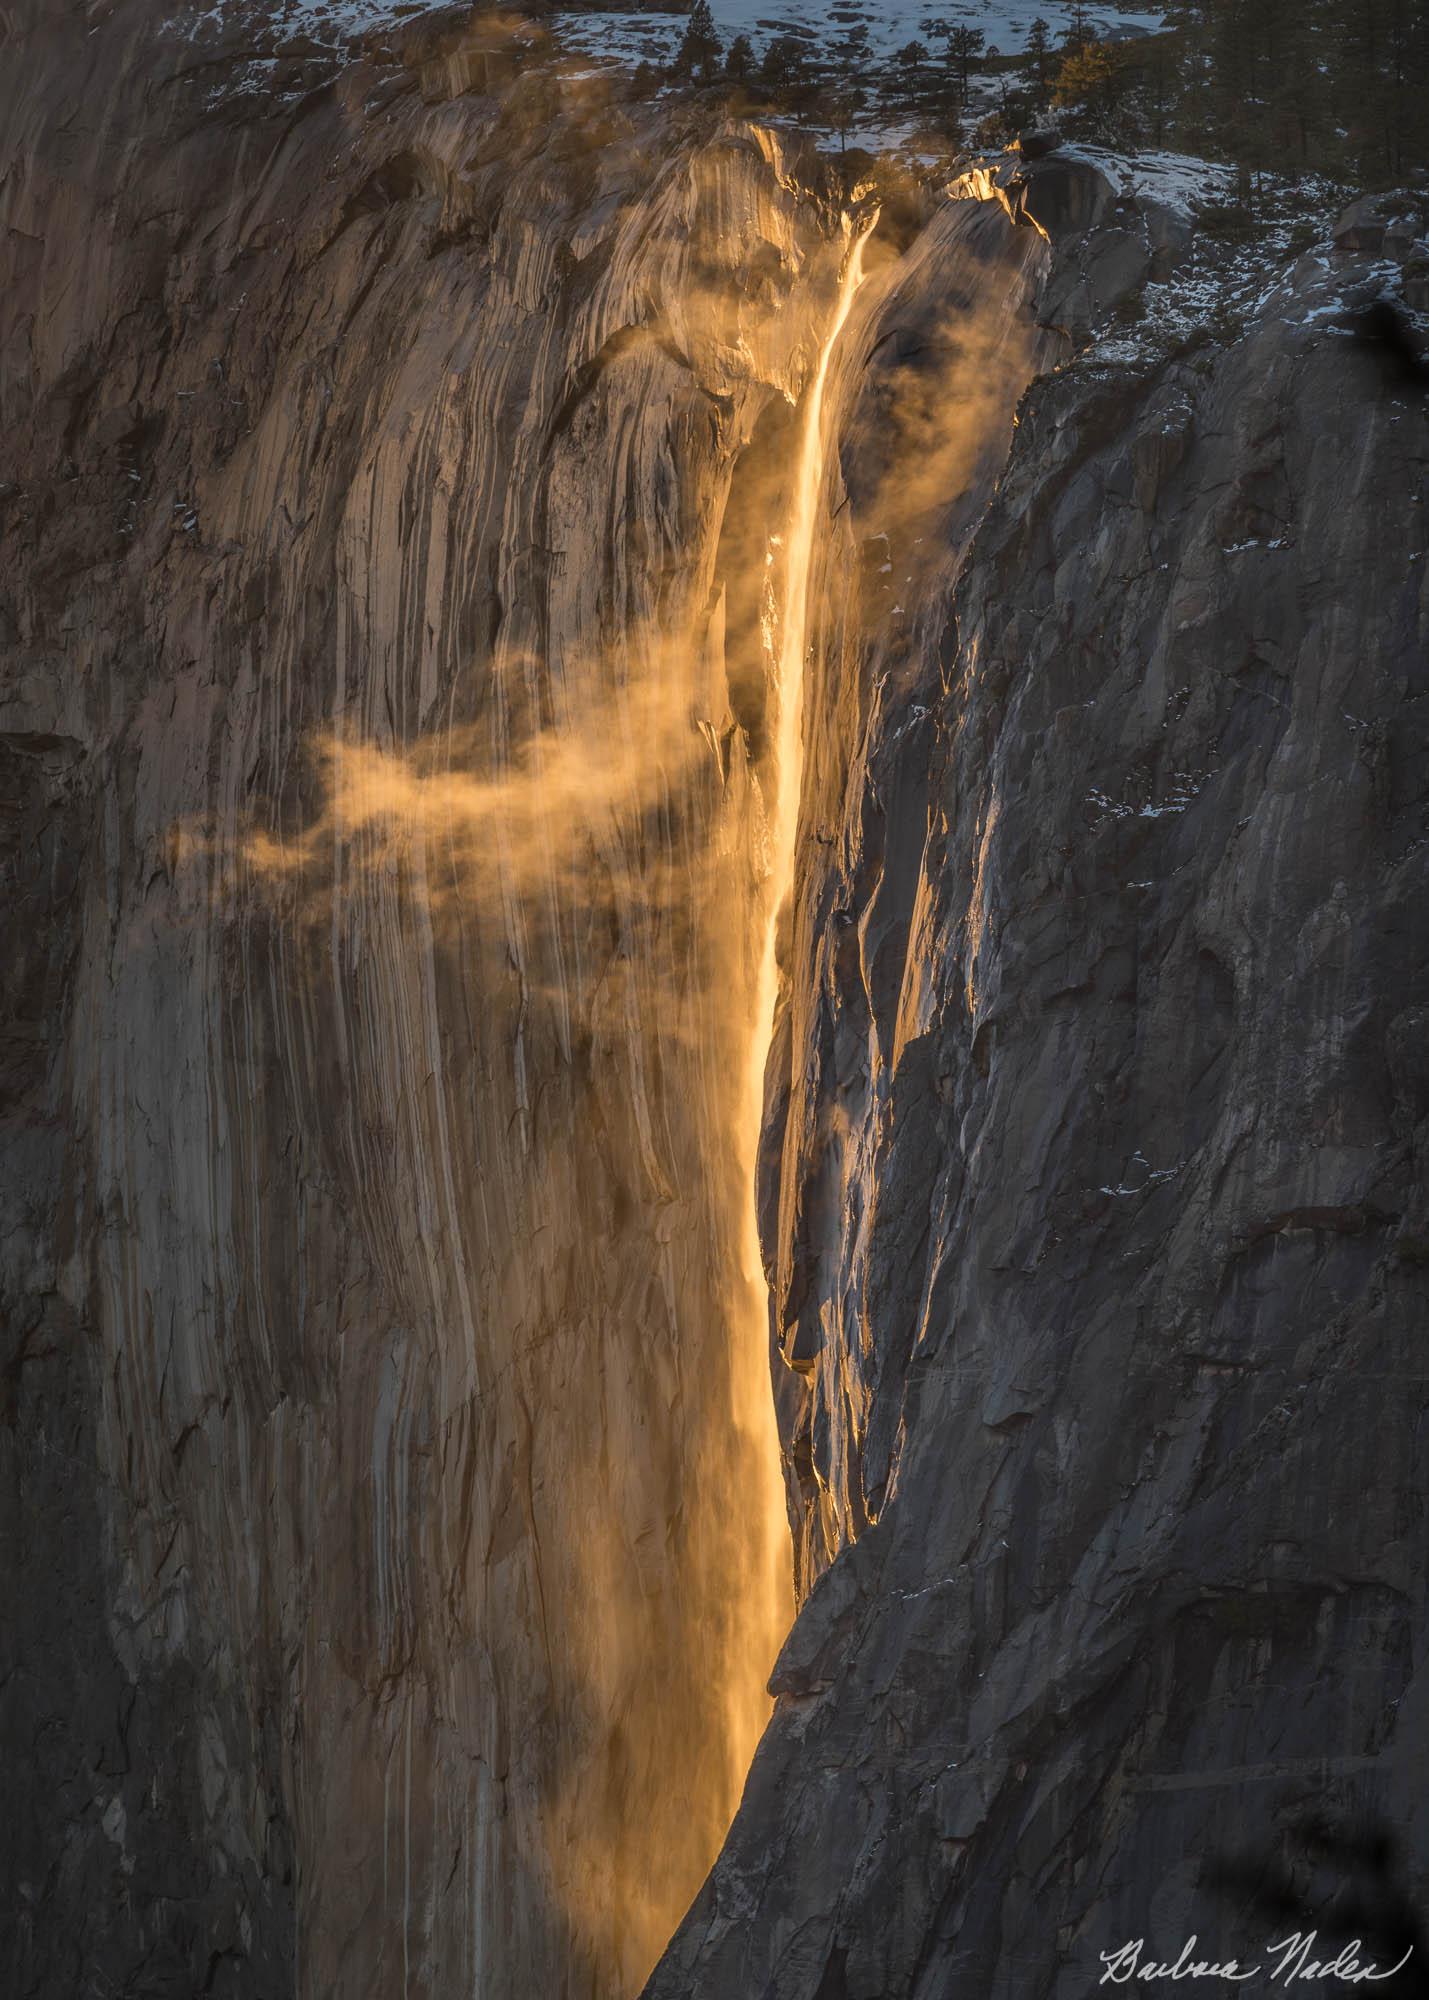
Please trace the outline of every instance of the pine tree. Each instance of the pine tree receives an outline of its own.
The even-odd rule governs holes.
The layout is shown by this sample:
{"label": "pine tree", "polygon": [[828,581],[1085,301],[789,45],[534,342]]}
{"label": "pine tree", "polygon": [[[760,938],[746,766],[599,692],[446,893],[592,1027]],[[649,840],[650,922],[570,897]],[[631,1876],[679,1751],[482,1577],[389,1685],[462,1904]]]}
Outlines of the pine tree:
{"label": "pine tree", "polygon": [[753,45],[748,35],[741,33],[734,38],[727,53],[725,61],[725,74],[730,81],[737,84],[747,83],[755,73],[756,59]]}
{"label": "pine tree", "polygon": [[[1040,14],[1030,23],[1016,81],[1003,83],[1001,127],[1013,132],[1056,102],[1074,126],[1121,143],[1162,144],[1235,164],[1240,206],[1256,207],[1264,174],[1324,173],[1372,187],[1392,186],[1429,166],[1429,0],[1161,0],[1165,25],[1152,36],[1107,44],[1095,39],[1089,0],[1070,0],[1060,37]],[[722,75],[735,85],[760,85],[780,107],[809,120],[833,124],[844,141],[873,89],[887,110],[957,135],[975,73],[988,55],[983,35],[956,15],[930,14],[920,21],[920,36],[876,64],[863,0],[846,0],[834,16],[836,33],[821,52],[796,28],[777,33],[759,55],[745,33],[724,54],[708,0],[693,0],[673,74],[705,82]]]}
{"label": "pine tree", "polygon": [[831,122],[839,137],[841,154],[846,150],[848,135],[855,125],[866,101],[866,94],[862,86],[849,79],[836,80],[826,99]]}
{"label": "pine tree", "polygon": [[895,52],[894,60],[897,67],[893,91],[896,100],[906,114],[917,117],[927,108],[927,90],[929,51],[924,43],[915,39],[908,42]]}
{"label": "pine tree", "polygon": [[1032,66],[1036,83],[1043,86],[1049,81],[1051,53],[1051,37],[1049,23],[1039,15],[1030,24],[1024,57]]}
{"label": "pine tree", "polygon": [[687,26],[674,62],[675,75],[682,77],[693,77],[701,81],[710,81],[716,74],[722,52],[722,45],[715,26],[709,0],[692,0]]}
{"label": "pine tree", "polygon": [[1069,49],[1058,74],[1054,92],[1054,104],[1071,112],[1075,120],[1103,139],[1114,136],[1117,115],[1126,94],[1127,76],[1123,60],[1113,45],[1091,41]]}
{"label": "pine tree", "polygon": [[1093,40],[1086,9],[1085,0],[1073,0],[1069,21],[1063,31],[1062,38],[1063,50],[1069,53],[1084,47]]}
{"label": "pine tree", "polygon": [[983,32],[960,25],[952,29],[947,40],[947,53],[949,65],[958,78],[959,102],[965,102],[968,93],[971,68],[981,60],[985,39]]}
{"label": "pine tree", "polygon": [[1413,166],[1423,167],[1429,159],[1429,11],[1420,0],[1390,0],[1385,43],[1388,161],[1393,178],[1402,178]]}
{"label": "pine tree", "polygon": [[1354,5],[1335,10],[1329,33],[1338,120],[1347,130],[1351,166],[1361,178],[1381,186],[1402,178],[1413,165],[1423,165],[1429,155],[1429,20],[1422,0],[1356,0]]}
{"label": "pine tree", "polygon": [[1265,125],[1269,159],[1275,164],[1305,171],[1317,133],[1329,131],[1325,81],[1318,63],[1320,37],[1312,6],[1303,5],[1286,9],[1271,7],[1267,24]]}
{"label": "pine tree", "polygon": [[760,80],[778,104],[792,108],[805,100],[816,82],[807,49],[801,38],[788,33],[777,35],[766,46],[760,66]]}
{"label": "pine tree", "polygon": [[1181,73],[1174,38],[1159,33],[1130,46],[1124,58],[1128,72],[1128,97],[1134,101],[1139,120],[1152,145],[1160,149],[1166,142],[1169,126],[1181,87]]}

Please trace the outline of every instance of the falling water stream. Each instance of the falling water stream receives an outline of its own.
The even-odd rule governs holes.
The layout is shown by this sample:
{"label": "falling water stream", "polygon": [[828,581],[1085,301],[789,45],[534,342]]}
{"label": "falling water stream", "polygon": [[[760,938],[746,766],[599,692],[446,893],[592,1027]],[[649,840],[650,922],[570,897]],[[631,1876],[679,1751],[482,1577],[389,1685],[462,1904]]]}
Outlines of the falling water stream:
{"label": "falling water stream", "polygon": [[814,537],[827,460],[823,416],[826,387],[833,353],[862,282],[867,229],[855,236],[847,217],[843,225],[850,238],[833,317],[808,391],[785,548],[785,599],[781,617],[775,682],[776,714],[774,747],[776,799],[771,828],[771,867],[766,929],[756,1020],[756,1053],[761,1081],[771,1033],[777,990],[775,946],[779,907],[794,888],[796,831],[802,778],[804,681],[808,642],[809,589]]}
{"label": "falling water stream", "polygon": [[756,1173],[763,1118],[764,1078],[773,1034],[779,987],[777,940],[781,911],[793,892],[803,759],[803,727],[811,568],[827,459],[824,407],[831,360],[864,277],[863,264],[868,225],[857,231],[847,215],[842,222],[848,243],[837,298],[804,400],[781,562],[782,602],[775,603],[769,652],[773,721],[770,733],[773,801],[766,821],[767,859],[757,977],[739,1133],[746,1189],[744,1260],[748,1296],[746,1354],[735,1378],[745,1387],[737,1421],[753,1435],[755,1463],[766,1469],[762,1493],[749,1499],[757,1506],[764,1549],[762,1598],[749,1619],[750,1657],[744,1683],[730,1702],[731,1753],[738,1770],[735,1799],[771,1710],[765,1686],[775,1656],[789,1626],[793,1603],[789,1533],[769,1375],[769,1293],[763,1270],[756,1197]]}

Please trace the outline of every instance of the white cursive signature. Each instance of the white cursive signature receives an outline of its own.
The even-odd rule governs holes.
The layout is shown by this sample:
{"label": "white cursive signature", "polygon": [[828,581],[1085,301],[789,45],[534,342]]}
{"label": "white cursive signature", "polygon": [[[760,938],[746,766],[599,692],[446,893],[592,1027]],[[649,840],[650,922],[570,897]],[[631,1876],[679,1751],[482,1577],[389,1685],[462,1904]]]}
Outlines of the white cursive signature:
{"label": "white cursive signature", "polygon": [[[1162,1961],[1145,1956],[1145,1939],[1130,1940],[1111,1951],[1099,1954],[1104,1969],[1098,1984],[1127,1984],[1133,1981],[1219,1979],[1238,1983],[1261,1975],[1261,1965],[1244,1966],[1236,1959],[1223,1960],[1197,1956],[1198,1939],[1193,1933],[1174,1959]],[[1397,1964],[1382,1971],[1374,1961],[1361,1961],[1362,1941],[1355,1939],[1330,1960],[1314,1957],[1318,1932],[1294,1934],[1266,1948],[1273,1962],[1266,1976],[1269,1982],[1289,1986],[1295,1983],[1332,1980],[1347,1984],[1383,1981],[1402,1970],[1414,1952],[1411,1945]]]}
{"label": "white cursive signature", "polygon": [[1239,1981],[1255,1976],[1260,1967],[1242,1968],[1236,1960],[1219,1961],[1194,1957],[1198,1941],[1194,1933],[1183,1945],[1175,1960],[1163,1962],[1142,1958],[1145,1947],[1143,1938],[1129,1941],[1113,1951],[1099,1954],[1105,1968],[1099,1983],[1125,1984],[1135,1980],[1218,1978]]}

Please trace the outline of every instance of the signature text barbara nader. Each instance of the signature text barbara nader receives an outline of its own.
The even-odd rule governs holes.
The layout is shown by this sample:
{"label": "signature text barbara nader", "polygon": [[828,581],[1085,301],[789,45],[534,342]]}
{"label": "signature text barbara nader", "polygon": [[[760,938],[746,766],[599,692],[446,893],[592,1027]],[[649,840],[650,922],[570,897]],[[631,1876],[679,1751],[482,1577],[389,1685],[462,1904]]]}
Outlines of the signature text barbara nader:
{"label": "signature text barbara nader", "polygon": [[1104,1966],[1098,1985],[1212,1979],[1242,1983],[1257,1978],[1287,1986],[1318,1982],[1352,1985],[1388,1980],[1405,1967],[1414,1953],[1412,1945],[1396,1964],[1382,1966],[1364,1956],[1361,1940],[1355,1939],[1333,1956],[1326,1956],[1318,1943],[1317,1931],[1295,1933],[1267,1947],[1263,1962],[1249,1965],[1232,1958],[1223,1960],[1204,1953],[1195,1934],[1188,1938],[1174,1959],[1162,1960],[1147,1951],[1144,1939],[1134,1939],[1099,1955]]}

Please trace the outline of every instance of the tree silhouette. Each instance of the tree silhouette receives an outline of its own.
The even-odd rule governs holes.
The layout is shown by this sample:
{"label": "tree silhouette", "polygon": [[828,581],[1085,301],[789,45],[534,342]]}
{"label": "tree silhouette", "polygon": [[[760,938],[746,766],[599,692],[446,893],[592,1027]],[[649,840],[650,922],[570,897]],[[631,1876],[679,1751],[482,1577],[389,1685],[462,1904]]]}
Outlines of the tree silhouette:
{"label": "tree silhouette", "polygon": [[848,134],[853,128],[866,102],[866,94],[862,86],[851,79],[841,79],[835,83],[828,97],[828,107],[832,123],[839,136],[841,153],[846,150]]}
{"label": "tree silhouette", "polygon": [[892,83],[892,96],[905,113],[916,116],[927,108],[929,52],[924,42],[913,39],[895,51],[894,60],[896,69]]}
{"label": "tree silhouette", "polygon": [[754,75],[756,68],[756,59],[754,47],[748,35],[740,32],[732,41],[725,59],[725,74],[732,82],[742,84],[748,82]]}
{"label": "tree silhouette", "polygon": [[767,44],[759,68],[760,82],[778,103],[792,107],[807,102],[813,93],[817,79],[807,46],[800,37],[787,33],[777,35]]}
{"label": "tree silhouette", "polygon": [[693,77],[701,81],[708,81],[715,77],[722,53],[722,46],[714,21],[709,0],[692,0],[687,26],[674,62],[674,73],[680,77]]}
{"label": "tree silhouette", "polygon": [[[1429,166],[1429,0],[1163,0],[1164,26],[1156,34],[1110,43],[1097,40],[1089,0],[1068,0],[1061,33],[1041,14],[1031,20],[1021,54],[997,66],[1002,110],[994,122],[999,143],[1042,117],[1054,101],[1069,127],[1126,145],[1149,143],[1235,163],[1244,202],[1253,199],[1265,176],[1319,175],[1369,189],[1398,185]],[[885,114],[937,128],[956,142],[976,75],[992,52],[965,13],[930,13],[919,21],[919,35],[888,54],[874,49],[866,0],[842,0],[822,49],[793,22],[769,39],[741,32],[724,52],[708,0],[694,0],[669,77],[747,87],[804,121],[836,129],[843,141],[875,98]],[[636,92],[651,84],[642,71]]]}
{"label": "tree silhouette", "polygon": [[1068,51],[1081,48],[1093,40],[1088,20],[1085,0],[1073,0],[1070,18],[1062,34],[1063,47]]}
{"label": "tree silhouette", "polygon": [[1044,85],[1049,81],[1051,66],[1051,36],[1049,23],[1039,15],[1030,23],[1025,52],[1025,60],[1033,66],[1036,83]]}
{"label": "tree silhouette", "polygon": [[966,101],[971,69],[981,61],[985,42],[983,31],[960,25],[952,28],[947,40],[948,61],[958,78],[960,101]]}

